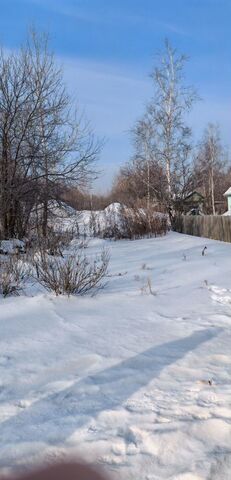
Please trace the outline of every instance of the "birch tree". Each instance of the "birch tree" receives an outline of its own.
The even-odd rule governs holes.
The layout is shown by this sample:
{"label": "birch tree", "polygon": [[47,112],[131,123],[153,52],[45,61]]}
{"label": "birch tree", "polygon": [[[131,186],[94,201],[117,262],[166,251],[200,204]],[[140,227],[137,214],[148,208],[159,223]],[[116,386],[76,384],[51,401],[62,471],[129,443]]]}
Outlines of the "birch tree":
{"label": "birch tree", "polygon": [[146,191],[146,206],[149,211],[151,197],[155,196],[155,192],[153,192],[153,185],[151,182],[151,170],[154,162],[153,153],[152,142],[153,134],[152,129],[152,125],[149,120],[148,117],[144,117],[136,123],[135,127],[132,131],[133,136],[133,140],[135,147],[136,153],[133,159],[135,167],[138,173]]}
{"label": "birch tree", "polygon": [[217,211],[216,206],[216,202],[222,200],[225,187],[225,177],[227,177],[227,173],[226,169],[227,163],[226,153],[221,143],[219,129],[218,125],[210,123],[205,130],[203,138],[199,146],[195,164],[195,177],[197,185],[202,188],[206,199],[207,209],[208,213],[216,215]]}
{"label": "birch tree", "polygon": [[[145,114],[146,124],[151,126],[148,134],[151,135],[152,150],[157,161],[163,166],[166,176],[166,186],[164,194],[167,209],[171,218],[173,217],[175,201],[179,195],[182,195],[186,187],[186,183],[189,183],[190,169],[188,168],[191,150],[191,130],[186,123],[186,116],[190,111],[197,96],[193,88],[185,86],[184,81],[184,70],[187,59],[184,55],[180,55],[166,40],[164,51],[158,55],[157,65],[154,69],[151,75],[154,91],[153,97],[147,106]],[[184,171],[188,178],[182,176]]]}

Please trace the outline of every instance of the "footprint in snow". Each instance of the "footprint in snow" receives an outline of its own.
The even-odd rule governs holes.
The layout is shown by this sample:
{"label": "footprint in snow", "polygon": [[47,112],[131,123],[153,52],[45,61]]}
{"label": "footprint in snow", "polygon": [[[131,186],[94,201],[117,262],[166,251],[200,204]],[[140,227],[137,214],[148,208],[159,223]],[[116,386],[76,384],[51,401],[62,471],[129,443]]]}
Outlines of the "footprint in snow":
{"label": "footprint in snow", "polygon": [[212,293],[211,298],[216,302],[224,305],[228,305],[231,304],[231,290],[229,289],[222,288],[215,286],[209,286],[208,288],[211,293]]}

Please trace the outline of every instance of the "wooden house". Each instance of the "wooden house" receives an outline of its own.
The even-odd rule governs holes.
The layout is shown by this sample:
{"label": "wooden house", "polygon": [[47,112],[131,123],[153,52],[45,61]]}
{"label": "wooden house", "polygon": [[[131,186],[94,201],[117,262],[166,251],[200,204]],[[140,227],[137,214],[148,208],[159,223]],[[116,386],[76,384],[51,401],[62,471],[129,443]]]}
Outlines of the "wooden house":
{"label": "wooden house", "polygon": [[203,214],[203,207],[205,199],[205,198],[201,193],[196,190],[194,190],[185,196],[184,199],[183,204],[184,214],[191,215],[199,215]]}

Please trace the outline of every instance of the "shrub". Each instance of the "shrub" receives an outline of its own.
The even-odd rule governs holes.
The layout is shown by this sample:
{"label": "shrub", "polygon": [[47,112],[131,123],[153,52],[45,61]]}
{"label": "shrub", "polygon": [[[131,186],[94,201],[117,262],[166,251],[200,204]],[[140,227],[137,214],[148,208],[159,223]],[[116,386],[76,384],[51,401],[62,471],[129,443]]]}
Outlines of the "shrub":
{"label": "shrub", "polygon": [[149,237],[161,235],[165,235],[169,229],[169,224],[167,215],[156,212],[153,208],[129,208],[121,206],[120,211],[116,218],[112,215],[107,216],[104,228],[100,231],[103,238],[113,238],[117,240],[122,239],[136,239],[144,237]]}
{"label": "shrub", "polygon": [[31,273],[31,271],[27,264],[19,257],[15,255],[11,255],[0,261],[0,293],[5,297],[13,294],[15,295],[19,295],[19,293],[22,289],[24,284],[29,277]]}
{"label": "shrub", "polygon": [[35,268],[36,276],[39,283],[49,291],[53,291],[57,295],[82,295],[92,290],[102,288],[102,281],[107,272],[109,260],[109,255],[107,251],[103,250],[100,256],[95,258],[95,260],[91,263],[83,252],[84,250],[81,246],[77,251],[63,257],[52,257],[41,251],[39,255],[34,256],[33,264]]}
{"label": "shrub", "polygon": [[166,215],[158,213],[151,208],[134,208],[125,210],[123,215],[123,219],[125,226],[125,232],[127,232],[127,237],[131,239],[156,236],[161,235],[165,235],[168,230],[168,218]]}
{"label": "shrub", "polygon": [[97,220],[97,214],[93,211],[91,211],[89,222],[89,229],[91,236],[95,237],[99,236],[99,226]]}
{"label": "shrub", "polygon": [[36,236],[27,241],[26,248],[27,252],[36,251],[41,251],[45,252],[49,255],[54,256],[63,256],[64,249],[68,247],[71,242],[74,238],[78,238],[78,232],[76,228],[65,230],[59,230],[59,231],[49,228],[46,237],[42,237]]}

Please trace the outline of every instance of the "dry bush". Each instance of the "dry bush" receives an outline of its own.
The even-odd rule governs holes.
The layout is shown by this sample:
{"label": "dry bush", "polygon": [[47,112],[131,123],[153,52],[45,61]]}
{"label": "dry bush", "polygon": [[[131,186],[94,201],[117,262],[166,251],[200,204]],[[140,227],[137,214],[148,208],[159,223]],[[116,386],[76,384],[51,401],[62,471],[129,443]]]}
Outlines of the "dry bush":
{"label": "dry bush", "polygon": [[49,291],[53,291],[57,295],[82,295],[92,290],[95,291],[103,286],[102,280],[106,276],[109,260],[109,255],[107,251],[103,250],[100,255],[91,263],[83,252],[85,248],[79,247],[77,251],[63,257],[49,256],[48,254],[41,251],[39,255],[34,255],[33,264],[35,269],[37,281]]}
{"label": "dry bush", "polygon": [[155,291],[153,290],[152,286],[152,282],[151,277],[147,277],[147,278],[144,285],[141,288],[141,293],[142,295],[145,294],[156,296],[157,295]]}
{"label": "dry bush", "polygon": [[119,224],[114,222],[111,218],[108,218],[105,227],[102,227],[99,233],[99,236],[105,239],[110,239],[119,240],[128,238],[128,237],[125,233],[124,229]]}
{"label": "dry bush", "polygon": [[31,274],[31,270],[27,263],[26,263],[17,255],[10,255],[3,259],[5,260],[0,260],[0,293],[5,297],[13,294],[15,295],[19,295],[19,293],[22,289],[24,284]]}
{"label": "dry bush", "polygon": [[103,214],[103,219],[101,216],[101,222],[97,213],[92,211],[91,213],[89,227],[91,236],[100,238],[109,239],[116,239],[123,238],[122,232],[118,223],[118,219],[117,219],[114,211],[113,213],[113,209],[108,216],[104,211]]}
{"label": "dry bush", "polygon": [[76,229],[74,228],[70,230],[62,230],[58,231],[51,228],[49,228],[48,232],[46,237],[39,236],[35,236],[29,240],[28,240],[26,244],[26,248],[27,252],[33,252],[40,251],[45,252],[49,255],[54,256],[63,256],[64,249],[68,247],[73,239],[79,237],[76,233]]}
{"label": "dry bush", "polygon": [[165,235],[169,229],[169,224],[167,215],[157,213],[153,208],[129,208],[121,206],[121,210],[115,219],[112,215],[107,218],[106,226],[102,230],[100,236],[104,238],[112,238],[117,240],[124,239],[137,239],[145,237],[150,237],[154,236]]}
{"label": "dry bush", "polygon": [[122,217],[123,221],[123,231],[127,234],[127,238],[133,239],[145,237],[149,237],[163,235],[167,234],[168,228],[168,220],[166,215],[156,213],[154,210],[145,208],[135,208],[131,209],[124,209]]}
{"label": "dry bush", "polygon": [[89,228],[91,236],[95,237],[100,236],[100,227],[97,216],[97,213],[93,211],[91,211],[89,223]]}
{"label": "dry bush", "polygon": [[69,244],[73,238],[73,237],[68,231],[66,232],[57,232],[50,230],[47,236],[47,237],[41,240],[40,245],[46,250],[48,254],[54,256],[58,255],[61,256],[63,255],[63,251]]}

